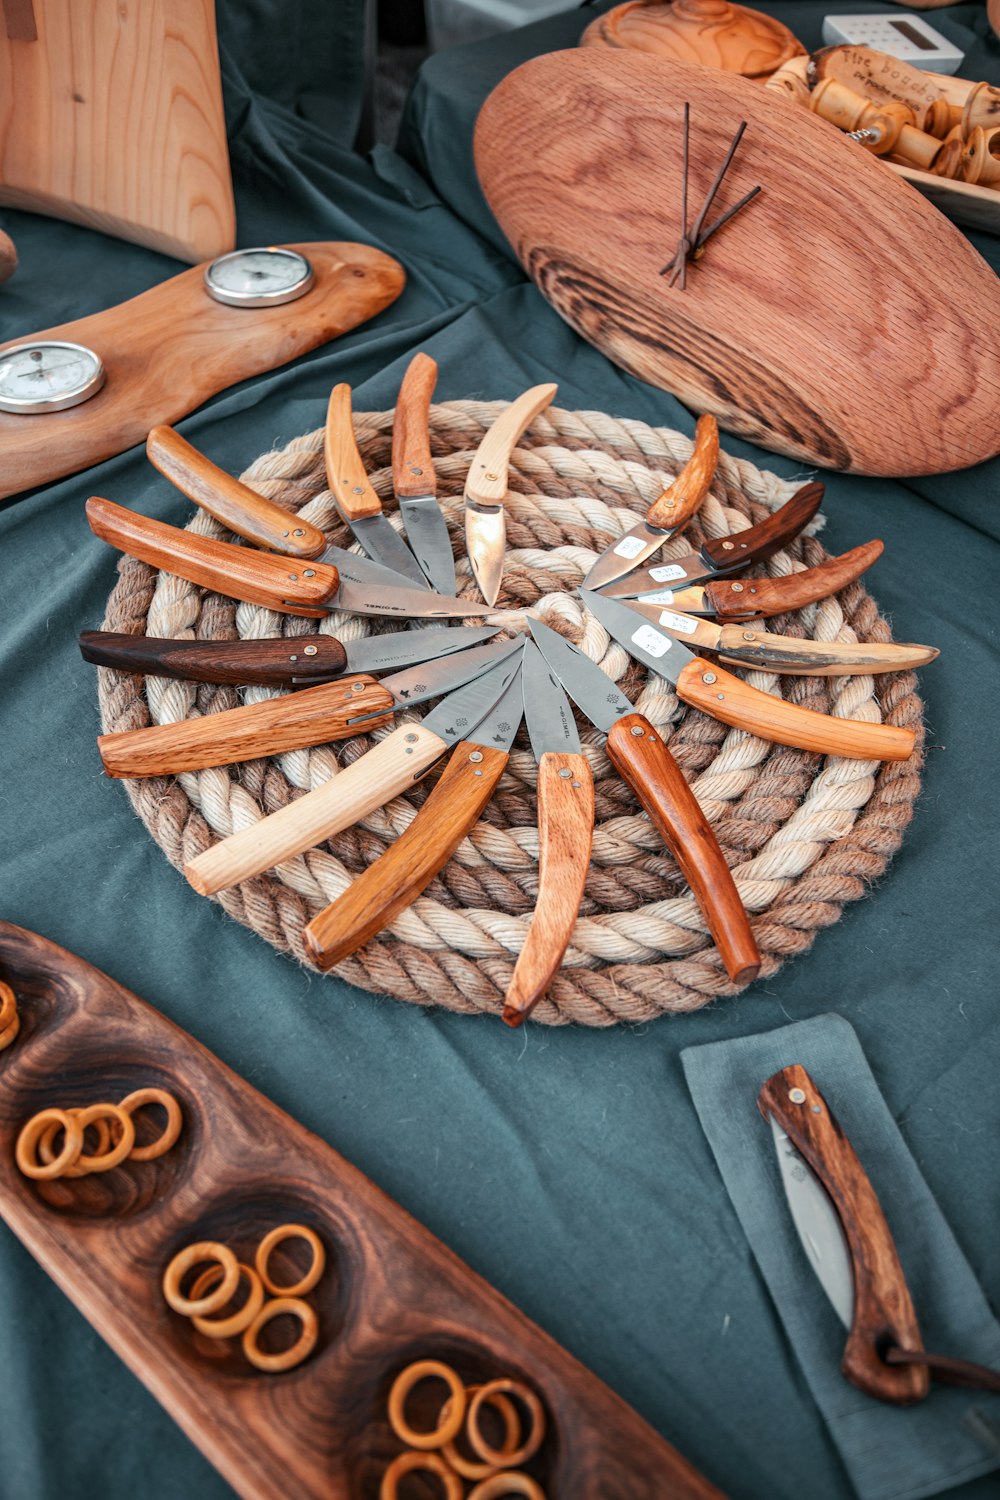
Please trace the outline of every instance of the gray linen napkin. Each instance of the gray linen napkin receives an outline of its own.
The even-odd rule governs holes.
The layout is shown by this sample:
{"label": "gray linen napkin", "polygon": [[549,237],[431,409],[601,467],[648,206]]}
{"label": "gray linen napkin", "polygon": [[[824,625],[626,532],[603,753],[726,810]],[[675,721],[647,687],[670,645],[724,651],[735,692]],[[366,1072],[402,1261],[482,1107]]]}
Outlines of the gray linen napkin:
{"label": "gray linen napkin", "polygon": [[910,1154],[885,1103],[851,1025],[833,1013],[757,1035],[685,1049],[681,1055],[689,1089],[728,1192],[806,1380],[861,1500],[919,1500],[1000,1467],[1000,1397],[935,1385],[926,1401],[912,1408],[894,1408],[863,1395],[839,1374],[846,1334],[806,1260],[784,1197],[770,1129],[755,1105],[760,1086],[781,1068],[797,1062],[807,1069],[854,1146],[878,1196],[898,1248],[927,1349],[1000,1368],[1000,1331],[973,1273]]}

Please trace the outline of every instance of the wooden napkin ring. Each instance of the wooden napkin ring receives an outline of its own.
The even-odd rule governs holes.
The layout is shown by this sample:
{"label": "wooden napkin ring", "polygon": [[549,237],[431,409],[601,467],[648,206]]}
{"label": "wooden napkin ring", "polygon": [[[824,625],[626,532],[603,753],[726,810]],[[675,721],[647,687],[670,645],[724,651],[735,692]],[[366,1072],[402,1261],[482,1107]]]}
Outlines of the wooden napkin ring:
{"label": "wooden napkin ring", "polygon": [[4,1030],[0,1031],[0,1051],[3,1051],[13,1043],[20,1031],[20,1020],[19,1016],[15,1015],[14,1019]]}
{"label": "wooden napkin ring", "polygon": [[[257,1273],[267,1291],[276,1296],[293,1298],[304,1295],[313,1289],[322,1275],[325,1265],[325,1250],[319,1237],[312,1229],[300,1224],[286,1224],[270,1231],[261,1241],[256,1253],[255,1262]],[[289,1238],[301,1238],[309,1244],[313,1257],[312,1263],[306,1274],[295,1284],[288,1286],[278,1285],[268,1273],[268,1265],[271,1253],[278,1244]]]}
{"label": "wooden napkin ring", "polygon": [[513,1471],[500,1471],[479,1484],[469,1493],[467,1500],[506,1500],[507,1496],[518,1495],[530,1500],[546,1500],[545,1492],[537,1482],[524,1473]]}
{"label": "wooden napkin ring", "polygon": [[18,1009],[15,995],[10,986],[4,982],[0,980],[0,1033],[4,1033],[18,1020]]}
{"label": "wooden napkin ring", "polygon": [[444,1500],[463,1500],[464,1487],[460,1479],[437,1453],[411,1450],[398,1455],[386,1470],[382,1478],[378,1500],[398,1500],[399,1482],[405,1475],[415,1472],[432,1474],[441,1481]]}
{"label": "wooden napkin ring", "polygon": [[[120,1107],[112,1104],[96,1104],[78,1111],[77,1117],[84,1134],[89,1125],[106,1120],[117,1126],[118,1139],[109,1149],[105,1147],[93,1155],[82,1151],[73,1166],[65,1175],[84,1175],[112,1170],[128,1157],[134,1144],[135,1132],[132,1120]],[[115,1132],[111,1130],[109,1135],[113,1138]]]}
{"label": "wooden napkin ring", "polygon": [[[226,1318],[194,1316],[191,1320],[197,1330],[212,1339],[224,1339],[242,1334],[256,1318],[264,1304],[264,1288],[256,1271],[243,1263],[237,1263],[241,1278],[245,1278],[249,1289],[245,1304],[237,1311]],[[223,1274],[222,1266],[216,1263],[200,1273],[190,1290],[190,1298],[195,1301],[217,1283]]]}
{"label": "wooden napkin ring", "polygon": [[[399,1439],[411,1448],[422,1451],[442,1448],[445,1444],[453,1441],[461,1430],[466,1414],[466,1388],[456,1373],[448,1364],[434,1360],[421,1360],[413,1363],[404,1369],[393,1383],[388,1400],[388,1418],[393,1430]],[[451,1398],[442,1408],[438,1427],[429,1432],[419,1432],[409,1427],[404,1416],[405,1402],[412,1389],[424,1379],[436,1379],[444,1381],[451,1390]]]}
{"label": "wooden napkin ring", "polygon": [[[468,1414],[467,1433],[470,1444],[481,1459],[498,1469],[515,1467],[533,1456],[540,1446],[545,1434],[545,1414],[541,1402],[535,1393],[524,1383],[503,1377],[480,1387],[472,1398]],[[507,1393],[522,1403],[530,1415],[531,1427],[528,1436],[519,1449],[507,1454],[492,1448],[483,1438],[478,1426],[479,1412],[495,1393]]]}
{"label": "wooden napkin ring", "polygon": [[[225,1245],[218,1242],[201,1241],[184,1248],[173,1257],[163,1276],[163,1294],[169,1305],[177,1312],[187,1317],[204,1316],[221,1311],[230,1301],[235,1293],[240,1279],[239,1265],[233,1252]],[[180,1289],[183,1279],[191,1267],[203,1261],[216,1262],[222,1267],[223,1273],[220,1283],[211,1293],[197,1297],[185,1296]]]}
{"label": "wooden napkin ring", "polygon": [[[45,1129],[38,1142],[36,1150],[37,1158],[46,1165],[51,1164],[58,1154],[55,1148],[55,1143],[63,1128],[60,1123],[54,1122]],[[101,1117],[89,1123],[89,1127],[95,1131],[97,1152],[102,1153],[107,1150],[111,1140],[110,1126],[105,1118]],[[77,1171],[76,1164],[73,1163],[63,1169],[62,1176],[85,1175]],[[70,1108],[65,1112],[77,1118],[84,1112],[79,1108]],[[82,1126],[83,1138],[81,1149],[85,1141],[87,1126]]]}
{"label": "wooden napkin ring", "polygon": [[[51,1180],[60,1176],[67,1167],[75,1163],[81,1152],[83,1141],[83,1131],[76,1116],[65,1110],[50,1108],[39,1112],[23,1127],[18,1137],[15,1152],[16,1163],[23,1175],[38,1180]],[[51,1123],[59,1125],[65,1133],[62,1150],[51,1162],[40,1164],[36,1158],[36,1146]]]}
{"label": "wooden napkin ring", "polygon": [[178,1138],[182,1127],[183,1118],[180,1106],[172,1094],[161,1088],[149,1087],[134,1091],[121,1101],[119,1108],[130,1117],[135,1111],[151,1105],[161,1105],[165,1111],[167,1118],[164,1130],[152,1143],[144,1146],[133,1146],[129,1156],[131,1160],[142,1162],[153,1160],[161,1156],[173,1146]]}
{"label": "wooden napkin ring", "polygon": [[[318,1335],[318,1318],[311,1306],[298,1298],[279,1296],[265,1303],[243,1334],[242,1345],[245,1356],[256,1368],[269,1373],[278,1373],[291,1369],[306,1359],[315,1345]],[[302,1332],[298,1340],[288,1349],[276,1354],[266,1354],[258,1348],[259,1334],[268,1322],[283,1314],[289,1314],[299,1319],[302,1325]]]}
{"label": "wooden napkin ring", "polygon": [[[521,1440],[521,1422],[515,1406],[507,1396],[494,1391],[486,1403],[499,1412],[504,1424],[505,1432],[503,1451],[505,1455],[515,1452]],[[455,1440],[442,1444],[441,1453],[454,1470],[465,1479],[482,1480],[491,1477],[496,1471],[496,1466],[486,1463],[476,1463],[466,1458],[459,1452]],[[442,1422],[449,1416],[452,1398],[450,1396],[441,1413]],[[465,1388],[467,1398],[475,1395],[479,1389],[478,1385]]]}

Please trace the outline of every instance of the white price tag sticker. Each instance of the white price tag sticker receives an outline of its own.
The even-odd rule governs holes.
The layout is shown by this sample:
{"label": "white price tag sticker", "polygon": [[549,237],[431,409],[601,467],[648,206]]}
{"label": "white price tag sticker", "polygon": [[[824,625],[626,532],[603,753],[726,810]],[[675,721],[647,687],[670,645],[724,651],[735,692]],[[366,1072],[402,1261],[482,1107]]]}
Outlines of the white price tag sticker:
{"label": "white price tag sticker", "polygon": [[632,559],[638,556],[644,551],[646,544],[642,539],[626,534],[614,548],[614,555],[628,559]]}
{"label": "white price tag sticker", "polygon": [[675,590],[666,589],[649,594],[645,594],[641,596],[641,603],[669,605],[675,602]]}
{"label": "white price tag sticker", "polygon": [[698,622],[690,617],[667,610],[662,610],[659,619],[659,623],[666,627],[683,633],[692,634],[697,630]]}
{"label": "white price tag sticker", "polygon": [[679,580],[686,576],[684,568],[674,564],[666,564],[649,569],[649,576],[655,583],[665,583]]}
{"label": "white price tag sticker", "polygon": [[644,624],[631,637],[632,643],[639,647],[649,655],[656,658],[662,657],[670,650],[672,643],[670,639],[663,635],[650,625]]}

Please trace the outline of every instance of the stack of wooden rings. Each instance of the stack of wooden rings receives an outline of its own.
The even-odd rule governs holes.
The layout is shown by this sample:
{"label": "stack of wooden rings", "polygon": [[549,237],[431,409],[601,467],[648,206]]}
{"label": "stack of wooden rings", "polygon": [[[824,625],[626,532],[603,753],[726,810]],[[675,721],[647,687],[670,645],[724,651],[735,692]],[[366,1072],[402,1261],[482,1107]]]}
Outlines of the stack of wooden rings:
{"label": "stack of wooden rings", "polygon": [[[435,1476],[441,1483],[444,1500],[503,1500],[509,1496],[521,1496],[531,1500],[545,1500],[545,1494],[538,1482],[518,1469],[537,1453],[545,1436],[545,1411],[537,1395],[521,1381],[503,1377],[480,1385],[466,1386],[455,1371],[443,1361],[427,1359],[409,1364],[394,1381],[388,1399],[388,1418],[395,1435],[408,1447],[392,1461],[382,1478],[379,1500],[399,1500],[399,1485],[404,1476],[416,1472]],[[449,1392],[440,1409],[436,1428],[429,1431],[415,1430],[406,1419],[404,1407],[414,1387],[426,1380],[442,1380]],[[502,1419],[505,1435],[501,1448],[492,1447],[480,1430],[480,1416],[490,1406]],[[522,1434],[522,1425],[515,1402],[522,1406],[530,1419],[526,1438]],[[457,1440],[462,1433],[475,1458],[469,1459],[458,1450]],[[467,1494],[464,1480],[476,1481]]]}
{"label": "stack of wooden rings", "polygon": [[[79,1108],[46,1108],[34,1115],[20,1131],[14,1157],[23,1175],[38,1180],[79,1177],[109,1171],[126,1161],[147,1162],[162,1156],[176,1143],[184,1119],[178,1101],[164,1089],[151,1087],[136,1090],[117,1104],[99,1103]],[[166,1113],[166,1125],[161,1134],[149,1144],[137,1147],[133,1114],[141,1108],[160,1104]],[[96,1148],[92,1153],[84,1150],[87,1129],[95,1131]],[[61,1145],[55,1149],[61,1134]]]}
{"label": "stack of wooden rings", "polygon": [[0,980],[0,1051],[6,1050],[14,1041],[20,1031],[20,1019],[15,994],[9,985]]}
{"label": "stack of wooden rings", "polygon": [[[252,1267],[238,1260],[232,1249],[218,1241],[200,1241],[185,1248],[172,1258],[163,1277],[163,1294],[168,1304],[206,1337],[218,1340],[241,1336],[243,1354],[254,1367],[267,1373],[282,1373],[302,1363],[311,1354],[318,1337],[318,1318],[313,1308],[302,1298],[318,1284],[325,1267],[325,1250],[317,1233],[302,1224],[285,1224],[272,1229],[258,1244]],[[305,1240],[313,1256],[307,1272],[292,1285],[280,1285],[269,1272],[270,1256],[279,1243],[292,1238]],[[282,1315],[295,1316],[303,1332],[294,1344],[280,1353],[267,1353],[259,1347],[259,1334],[268,1323]],[[242,1280],[247,1284],[247,1297],[240,1308],[224,1317],[217,1316],[233,1299]],[[181,1289],[184,1278],[193,1267],[208,1262],[186,1292]]]}

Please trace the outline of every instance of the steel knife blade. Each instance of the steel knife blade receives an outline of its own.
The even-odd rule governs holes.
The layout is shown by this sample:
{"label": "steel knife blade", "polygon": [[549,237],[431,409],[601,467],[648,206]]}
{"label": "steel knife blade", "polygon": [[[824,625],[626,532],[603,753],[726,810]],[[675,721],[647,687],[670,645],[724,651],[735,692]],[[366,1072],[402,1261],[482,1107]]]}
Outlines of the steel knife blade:
{"label": "steel knife blade", "polygon": [[608,734],[620,719],[633,712],[633,705],[607,674],[579,649],[542,622],[529,617],[528,622],[532,637],[540,652],[568,694],[598,729]]}
{"label": "steel knife blade", "polygon": [[509,612],[497,610],[494,605],[440,595],[430,589],[402,588],[390,588],[377,584],[342,581],[334,599],[322,607],[329,612],[339,610],[364,616],[387,616],[418,619],[456,619],[478,616],[494,616]]}
{"label": "steel knife blade", "polygon": [[558,678],[532,639],[525,642],[522,666],[522,682],[525,720],[535,759],[540,763],[544,754],[552,752],[580,753],[581,745],[571,706]]}
{"label": "steel knife blade", "polygon": [[[379,685],[391,694],[396,708],[409,707],[446,694],[479,677],[522,649],[520,637],[507,641],[479,646],[407,668],[381,680]],[[366,718],[381,717],[381,714],[370,714],[351,719],[349,723],[358,725],[360,733]],[[441,635],[456,633],[442,630]]]}
{"label": "steel knife blade", "polygon": [[853,1275],[850,1255],[839,1217],[825,1190],[784,1129],[772,1115],[768,1117],[780,1171],[782,1184],[795,1227],[807,1257],[837,1316],[846,1328],[850,1328],[853,1319],[854,1301]]}
{"label": "steel knife blade", "polygon": [[455,562],[447,526],[436,497],[436,475],[429,442],[429,409],[437,378],[437,363],[424,353],[418,353],[409,364],[398,395],[393,425],[392,450],[393,486],[409,544],[427,580],[433,588],[446,595],[454,595],[456,590]]}

